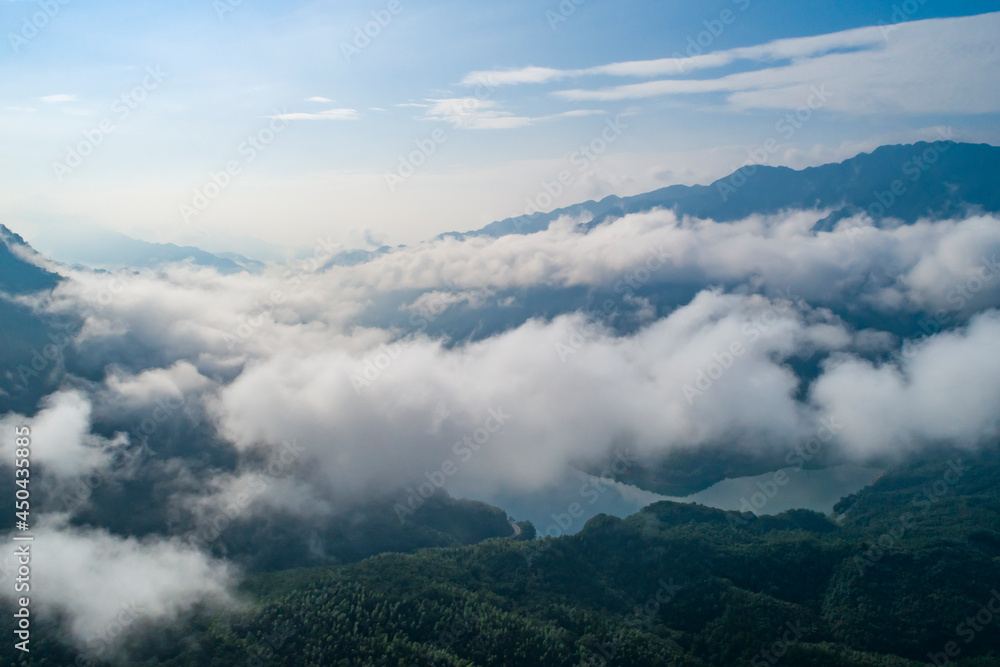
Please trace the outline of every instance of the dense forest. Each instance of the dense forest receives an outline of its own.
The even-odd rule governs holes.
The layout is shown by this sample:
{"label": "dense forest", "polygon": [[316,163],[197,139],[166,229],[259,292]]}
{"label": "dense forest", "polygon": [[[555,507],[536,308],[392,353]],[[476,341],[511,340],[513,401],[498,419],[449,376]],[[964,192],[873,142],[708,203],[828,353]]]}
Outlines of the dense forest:
{"label": "dense forest", "polygon": [[[804,510],[760,517],[671,502],[657,503],[626,519],[598,515],[577,535],[535,540],[528,524],[517,538],[491,538],[474,545],[423,549],[411,554],[383,553],[351,564],[259,573],[245,580],[241,593],[247,604],[234,612],[201,610],[168,629],[131,627],[126,664],[174,667],[257,665],[448,665],[594,665],[698,667],[712,665],[878,666],[897,667],[937,663],[974,667],[1000,664],[1000,619],[989,610],[1000,607],[1000,452],[980,454],[953,453],[910,464],[885,474],[870,487],[840,502],[830,517]],[[61,645],[52,626],[47,637],[34,640],[31,661],[19,657],[19,665],[113,665]]]}

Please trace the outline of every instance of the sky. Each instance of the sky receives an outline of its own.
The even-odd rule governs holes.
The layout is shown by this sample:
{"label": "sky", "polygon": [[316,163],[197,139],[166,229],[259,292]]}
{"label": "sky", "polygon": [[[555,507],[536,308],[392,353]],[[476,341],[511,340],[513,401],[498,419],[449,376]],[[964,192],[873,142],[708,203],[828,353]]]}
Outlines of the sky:
{"label": "sky", "polygon": [[[742,460],[799,467],[796,483],[762,511],[820,506],[884,468],[948,444],[971,453],[997,442],[1000,422],[1000,229],[995,215],[969,211],[953,219],[877,225],[862,211],[827,228],[829,211],[785,211],[723,222],[642,209],[588,229],[565,216],[538,233],[426,240],[441,232],[473,229],[506,217],[675,184],[710,183],[749,162],[799,167],[844,159],[883,144],[942,138],[1000,144],[1000,4],[909,0],[803,4],[762,0],[632,1],[269,3],[231,0],[164,3],[0,0],[0,220],[45,253],[54,238],[113,230],[136,238],[281,259],[285,249],[305,248],[323,258],[232,275],[190,264],[109,273],[48,262],[17,246],[12,252],[66,277],[49,293],[17,297],[41,321],[79,323],[33,348],[0,382],[0,391],[35,397],[34,414],[0,414],[0,448],[9,445],[16,425],[32,423],[34,463],[51,486],[38,510],[39,617],[65,619],[80,644],[132,602],[152,621],[169,620],[202,603],[233,603],[239,531],[203,537],[237,503],[233,524],[266,536],[252,550],[315,544],[316,527],[369,502],[407,502],[425,485],[496,504],[548,534],[554,516],[611,490],[568,530],[600,511],[626,513],[656,496],[580,476],[617,454],[655,463],[679,452],[699,464],[736,451]],[[758,478],[719,483],[694,499],[738,509]],[[383,245],[408,244],[354,266],[324,265],[331,248]],[[79,502],[61,502],[95,474],[104,486]],[[826,480],[804,470],[806,461],[837,465]],[[113,468],[125,451],[141,458]]]}
{"label": "sky", "polygon": [[940,127],[951,127],[959,141],[1000,143],[1000,12],[1000,2],[885,1],[807,3],[766,0],[659,1],[625,0],[506,1],[483,4],[450,1],[298,2],[268,3],[252,0],[153,2],[0,1],[0,221],[40,246],[67,230],[111,229],[148,241],[183,243],[270,259],[327,237],[347,247],[412,244],[445,231],[476,229],[494,220],[616,194],[636,194],[672,184],[708,183],[749,162],[800,167],[840,160],[883,144],[937,138]]}

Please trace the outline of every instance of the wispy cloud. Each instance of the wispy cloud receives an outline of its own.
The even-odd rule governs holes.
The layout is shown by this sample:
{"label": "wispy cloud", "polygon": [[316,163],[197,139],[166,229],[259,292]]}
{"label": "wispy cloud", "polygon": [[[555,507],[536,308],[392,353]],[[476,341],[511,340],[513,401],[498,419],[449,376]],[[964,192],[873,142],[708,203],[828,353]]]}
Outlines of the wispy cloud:
{"label": "wispy cloud", "polygon": [[[576,70],[529,67],[515,70],[479,71],[468,74],[461,82],[467,86],[488,80],[492,85],[543,83],[590,76],[633,77],[637,78],[674,77],[608,87],[561,90],[552,94],[561,99],[575,101],[612,101],[704,93],[729,93],[726,100],[733,108],[797,108],[805,104],[818,86],[827,86],[831,97],[825,108],[855,114],[880,113],[991,113],[1000,111],[1000,54],[995,45],[995,36],[1000,30],[1000,12],[978,16],[914,21],[888,27],[868,27],[811,37],[778,40],[762,45],[721,51],[693,57],[624,62]],[[694,71],[723,67],[737,62],[758,63],[758,69],[715,77],[693,79],[679,77]]]}
{"label": "wispy cloud", "polygon": [[78,101],[78,96],[71,94],[55,94],[41,97],[40,100],[46,103],[57,103],[74,102]]}
{"label": "wispy cloud", "polygon": [[603,114],[604,111],[587,109],[575,110],[544,116],[520,116],[501,109],[498,102],[471,97],[462,98],[430,99],[427,105],[412,104],[408,106],[425,106],[428,110],[424,118],[428,119],[448,122],[454,126],[469,129],[513,129],[530,126],[540,122],[570,117],[577,117]]}
{"label": "wispy cloud", "polygon": [[285,113],[271,116],[269,118],[285,120],[333,120],[337,121],[346,120],[355,120],[359,118],[358,112],[354,109],[342,108],[334,108],[315,113],[301,112]]}
{"label": "wispy cloud", "polygon": [[312,102],[328,103],[332,103],[334,101],[326,97],[322,97],[316,96],[318,97],[311,97],[306,99],[305,101]]}
{"label": "wispy cloud", "polygon": [[462,79],[461,85],[478,85],[485,82],[495,85],[508,85],[542,83],[570,78],[600,75],[627,77],[647,77],[675,75],[689,71],[721,67],[740,60],[770,62],[823,55],[833,51],[848,48],[873,48],[885,41],[879,28],[865,28],[812,37],[784,39],[757,46],[739,48],[688,57],[673,57],[649,60],[621,62],[581,69],[564,70],[531,66],[518,69],[478,71],[471,72]]}

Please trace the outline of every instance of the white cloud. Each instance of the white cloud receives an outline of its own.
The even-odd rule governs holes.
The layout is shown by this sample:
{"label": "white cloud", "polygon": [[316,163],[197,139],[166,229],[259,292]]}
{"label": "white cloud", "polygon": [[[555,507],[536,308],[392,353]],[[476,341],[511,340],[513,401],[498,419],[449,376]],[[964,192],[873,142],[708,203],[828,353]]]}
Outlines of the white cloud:
{"label": "white cloud", "polygon": [[3,433],[0,437],[7,446],[13,447],[14,428],[30,424],[32,435],[31,462],[62,481],[78,477],[107,464],[115,448],[125,443],[124,436],[112,441],[90,433],[91,402],[83,392],[76,390],[56,392],[45,399],[41,410],[32,418],[14,414],[6,415],[0,420]]}
{"label": "white cloud", "polygon": [[578,117],[604,114],[599,110],[574,110],[557,114],[536,117],[518,116],[500,109],[498,102],[471,97],[427,100],[429,104],[425,118],[447,122],[454,126],[469,129],[513,129],[533,125],[537,123],[561,118]]}
{"label": "white cloud", "polygon": [[978,16],[912,21],[889,27],[867,27],[812,37],[779,40],[763,45],[721,51],[700,56],[619,63],[577,70],[558,70],[534,67],[517,70],[470,73],[462,82],[468,84],[486,81],[494,85],[544,82],[598,75],[625,77],[668,77],[744,61],[758,64],[758,69],[712,78],[669,78],[595,89],[582,88],[557,91],[555,96],[572,101],[613,101],[706,93],[726,93],[729,104],[736,109],[760,108],[793,109],[806,105],[818,89],[830,92],[820,105],[829,110],[858,114],[994,113],[1000,111],[1000,53],[995,47],[995,36],[1000,30],[1000,12]]}
{"label": "white cloud", "polygon": [[55,94],[38,98],[42,101],[48,103],[55,103],[74,102],[78,101],[78,97],[76,95],[68,94]]}
{"label": "white cloud", "polygon": [[833,359],[812,390],[813,400],[829,413],[837,415],[844,425],[842,441],[844,449],[857,459],[878,455],[899,459],[922,446],[945,444],[971,448],[996,439],[1000,431],[1000,316],[995,310],[974,318],[966,331],[941,334],[929,339],[900,365],[878,365],[854,358]]}
{"label": "white cloud", "polygon": [[696,70],[720,67],[742,60],[765,62],[822,55],[835,50],[850,48],[873,48],[885,40],[881,30],[876,28],[865,28],[811,37],[783,39],[758,46],[739,48],[686,57],[680,56],[650,60],[621,62],[581,69],[563,70],[530,66],[518,69],[474,71],[468,74],[461,81],[461,85],[505,85],[543,83],[570,78],[600,75],[627,77],[649,77],[681,74]]}
{"label": "white cloud", "polygon": [[[584,233],[567,219],[539,233],[495,238],[444,239],[390,251],[367,263],[290,277],[275,268],[258,275],[224,276],[184,266],[132,277],[107,305],[91,314],[76,347],[82,357],[117,349],[156,350],[156,358],[136,374],[112,370],[94,393],[104,415],[113,406],[142,415],[144,407],[183,393],[208,410],[221,437],[236,446],[237,468],[185,486],[171,502],[197,516],[264,480],[269,487],[255,497],[260,511],[323,512],[415,482],[450,459],[463,465],[448,487],[459,496],[537,490],[563,477],[572,462],[601,456],[614,443],[625,442],[646,455],[703,447],[731,446],[758,453],[788,447],[815,431],[818,415],[855,419],[829,451],[857,461],[918,449],[935,437],[955,433],[967,444],[992,433],[988,414],[1000,413],[989,363],[980,372],[970,360],[993,351],[985,345],[993,325],[972,323],[969,334],[938,339],[898,361],[872,367],[864,355],[893,353],[900,345],[889,331],[855,330],[826,309],[867,308],[891,317],[944,307],[959,326],[974,312],[1000,306],[1000,278],[983,283],[962,310],[948,303],[956,282],[976,275],[984,254],[1000,248],[1000,225],[990,216],[880,229],[867,227],[863,218],[846,220],[832,232],[812,231],[827,212],[792,212],[725,223],[685,218],[661,210],[625,216]],[[578,287],[613,293],[617,307],[643,311],[643,301],[629,297],[625,280],[643,268],[649,284],[687,286],[699,295],[659,319],[648,306],[634,333],[619,336],[575,313],[539,321],[493,304],[501,297]],[[505,321],[500,333],[474,343],[446,342],[395,327],[357,324],[360,314],[380,310],[405,321],[470,307]],[[963,425],[957,432],[942,413],[927,413],[910,428],[866,430],[881,404],[898,427],[912,396],[929,396],[931,379],[951,362],[965,386]],[[102,286],[108,277],[70,271],[73,280],[57,289],[48,307],[65,313]],[[485,447],[465,460],[454,444],[483,426],[492,408],[511,416]],[[276,456],[290,440],[302,448],[293,479],[273,481],[261,477],[260,461]],[[806,399],[789,360],[843,354],[828,366]],[[745,351],[701,396],[686,393],[738,342]],[[394,356],[368,384],[356,382],[388,344]],[[856,379],[874,387],[860,403],[851,392]],[[257,305],[277,293],[282,299],[263,310]],[[74,440],[88,427],[77,417]]]}
{"label": "white cloud", "polygon": [[542,83],[572,76],[579,70],[562,70],[530,66],[520,69],[477,71],[467,74],[460,83],[467,86],[484,85],[494,86],[527,83]]}
{"label": "white cloud", "polygon": [[[361,392],[355,391],[351,378],[361,370],[362,360],[337,350],[287,351],[249,369],[222,392],[217,411],[223,432],[242,449],[293,437],[303,446],[310,479],[342,497],[389,492],[441,467],[446,459],[462,463],[457,487],[467,490],[538,490],[563,475],[570,461],[601,457],[615,440],[624,438],[645,454],[725,441],[756,450],[788,444],[804,431],[793,396],[798,380],[777,362],[804,346],[826,347],[832,339],[836,350],[850,342],[850,336],[830,337],[826,320],[809,324],[785,305],[752,342],[740,332],[743,325],[775,307],[767,299],[706,292],[671,316],[652,324],[634,337],[618,338],[600,330],[585,341],[566,363],[560,357],[558,345],[574,340],[575,332],[590,329],[581,316],[562,317],[550,323],[532,321],[494,338],[453,349],[424,338],[411,341],[387,370]],[[748,351],[717,389],[693,406],[685,398],[683,384],[696,381],[699,369],[711,365],[715,351],[727,349],[733,340],[745,341]],[[509,416],[480,452],[462,454],[454,445],[487,423],[491,409]]]}
{"label": "white cloud", "polygon": [[480,99],[474,97],[431,99],[425,118],[444,121],[456,127],[471,129],[509,129],[522,127],[532,124],[532,119],[525,117],[515,116],[510,112],[500,110],[497,101]]}
{"label": "white cloud", "polygon": [[276,119],[289,120],[355,120],[360,117],[358,113],[355,109],[341,108],[334,108],[314,113],[302,112],[285,113],[267,117]]}
{"label": "white cloud", "polygon": [[115,368],[110,368],[105,382],[112,396],[114,403],[120,408],[133,409],[139,406],[148,406],[154,404],[157,400],[178,399],[187,394],[204,390],[210,383],[190,362],[179,361],[169,368],[157,368],[148,370],[136,375],[131,375]]}
{"label": "white cloud", "polygon": [[332,103],[334,100],[324,97],[320,97],[311,97],[306,99],[305,101],[313,102],[328,103]]}
{"label": "white cloud", "polygon": [[[203,602],[227,604],[231,602],[229,591],[235,580],[233,568],[175,540],[155,538],[141,540],[116,536],[102,530],[65,527],[57,521],[48,520],[33,530],[34,540],[31,544],[31,592],[32,612],[55,621],[58,615],[66,615],[73,642],[93,657],[107,657],[127,630],[138,628],[145,621],[170,621],[196,604]],[[0,596],[10,599],[16,595],[12,586],[2,586]]]}

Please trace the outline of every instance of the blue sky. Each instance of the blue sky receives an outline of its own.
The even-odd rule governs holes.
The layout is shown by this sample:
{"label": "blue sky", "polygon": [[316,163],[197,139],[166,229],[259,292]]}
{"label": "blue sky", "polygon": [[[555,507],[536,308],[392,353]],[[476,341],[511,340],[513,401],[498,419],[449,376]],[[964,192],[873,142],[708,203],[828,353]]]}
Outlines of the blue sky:
{"label": "blue sky", "polygon": [[[700,3],[592,0],[556,2],[264,2],[248,0],[148,3],[5,1],[0,3],[5,38],[0,47],[0,219],[44,248],[54,237],[102,226],[148,240],[265,254],[253,238],[275,246],[309,247],[319,235],[353,247],[376,242],[411,243],[443,231],[476,228],[496,219],[523,213],[533,203],[546,210],[610,194],[632,194],[676,183],[708,183],[751,160],[799,167],[842,159],[882,144],[938,137],[945,126],[961,141],[1000,142],[999,16],[965,17],[1000,10],[998,2],[866,2],[810,3],[756,0],[716,0]],[[374,38],[354,41],[367,25]],[[800,121],[780,121],[798,110]]]}

